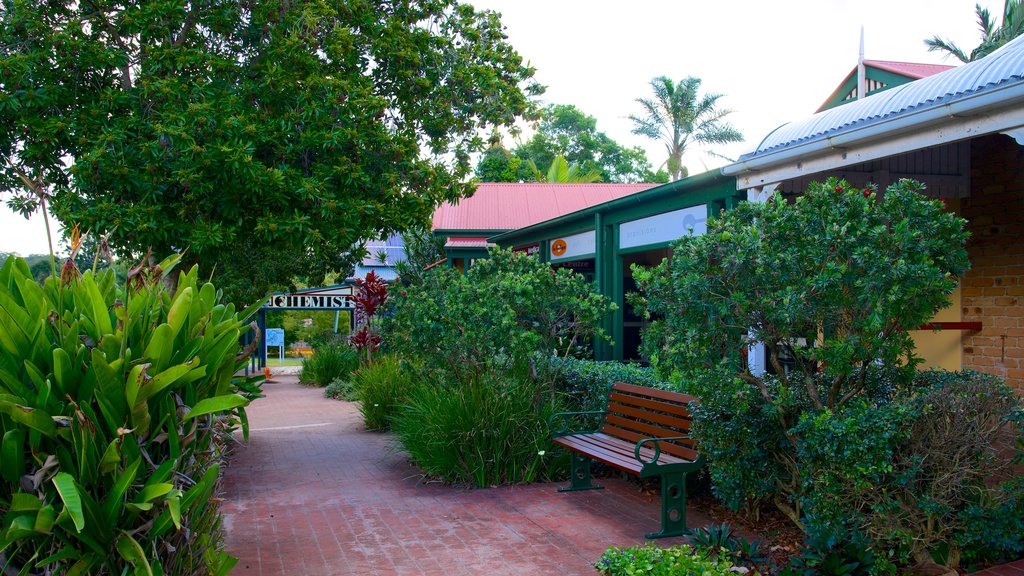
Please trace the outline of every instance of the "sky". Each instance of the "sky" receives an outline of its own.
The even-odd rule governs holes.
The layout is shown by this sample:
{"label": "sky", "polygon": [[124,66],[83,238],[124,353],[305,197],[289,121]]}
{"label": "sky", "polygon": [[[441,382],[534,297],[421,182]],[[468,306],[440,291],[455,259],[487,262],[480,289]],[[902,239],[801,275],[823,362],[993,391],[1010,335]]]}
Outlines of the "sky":
{"label": "sky", "polygon": [[[635,99],[650,96],[650,80],[663,74],[677,81],[691,75],[702,79],[701,92],[724,94],[718,105],[734,111],[727,119],[745,135],[745,142],[711,150],[732,159],[752,149],[776,126],[812,115],[857,64],[860,36],[863,26],[866,59],[946,64],[957,62],[926,51],[923,40],[936,34],[954,41],[968,52],[978,43],[979,34],[974,13],[975,0],[629,0],[465,0],[478,8],[500,11],[510,42],[536,70],[536,79],[548,88],[540,103],[572,104],[597,119],[597,129],[625,146],[642,146],[655,168],[667,157],[662,145],[632,134],[628,115],[641,113]],[[48,252],[42,218],[27,221],[4,206],[0,208],[0,252],[16,252],[23,255]],[[725,164],[722,159],[692,149],[683,160],[693,175]],[[979,0],[996,15],[1002,14],[1002,0]],[[510,148],[516,143],[509,138],[505,144]]]}

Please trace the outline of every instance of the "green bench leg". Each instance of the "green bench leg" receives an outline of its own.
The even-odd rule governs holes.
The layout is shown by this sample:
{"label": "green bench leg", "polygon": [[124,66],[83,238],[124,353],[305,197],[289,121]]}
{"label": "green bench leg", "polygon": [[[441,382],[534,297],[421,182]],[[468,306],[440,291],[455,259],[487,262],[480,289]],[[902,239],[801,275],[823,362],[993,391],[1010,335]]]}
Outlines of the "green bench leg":
{"label": "green bench leg", "polygon": [[661,497],[662,501],[661,516],[661,528],[659,532],[645,534],[645,537],[651,539],[686,535],[690,533],[686,526],[686,473],[682,472],[661,474]]}
{"label": "green bench leg", "polygon": [[559,488],[557,492],[564,492],[597,489],[603,489],[603,486],[593,485],[591,482],[591,459],[572,450],[571,455],[571,471],[570,486],[563,488]]}

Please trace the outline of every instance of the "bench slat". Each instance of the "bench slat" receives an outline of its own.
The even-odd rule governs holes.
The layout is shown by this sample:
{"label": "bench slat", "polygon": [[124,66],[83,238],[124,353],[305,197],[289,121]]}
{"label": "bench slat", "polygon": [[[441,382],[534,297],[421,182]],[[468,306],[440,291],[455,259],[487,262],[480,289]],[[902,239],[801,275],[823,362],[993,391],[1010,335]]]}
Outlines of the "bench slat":
{"label": "bench slat", "polygon": [[[689,420],[675,416],[666,414],[660,414],[645,410],[620,404],[613,400],[608,403],[607,410],[609,413],[613,413],[639,419],[639,420],[667,426],[685,433],[690,430],[691,424]],[[682,435],[677,433],[672,435]]]}
{"label": "bench slat", "polygon": [[[591,441],[596,442],[600,442],[615,450],[620,451],[630,458],[635,460],[635,442],[629,442],[600,432],[595,434],[590,435]],[[690,460],[662,451],[659,456],[658,463],[662,464],[691,462]],[[642,458],[648,461],[653,457],[654,451],[650,444],[645,444],[640,453]]]}
{"label": "bench slat", "polygon": [[[679,442],[669,441],[660,443],[661,451],[670,454],[683,458],[689,461],[694,461],[697,457],[697,452],[686,444]],[[641,434],[625,429],[610,425],[606,423],[600,432],[629,441],[636,442],[652,436],[648,434]]]}
{"label": "bench slat", "polygon": [[574,436],[565,436],[555,439],[556,443],[613,467],[634,474],[639,474],[642,465],[634,458],[628,459],[622,455],[608,449],[595,446],[585,441],[582,437]]}
{"label": "bench slat", "polygon": [[609,396],[609,402],[614,402],[634,407],[647,409],[670,414],[683,418],[690,419],[692,418],[687,405],[676,404],[654,399],[646,398],[612,391]]}
{"label": "bench slat", "polygon": [[687,433],[680,431],[625,417],[609,412],[606,416],[605,422],[620,428],[643,434],[647,437],[653,437],[657,438],[682,436]]}
{"label": "bench slat", "polygon": [[688,404],[697,399],[689,395],[676,392],[655,389],[618,382],[613,384],[612,389],[640,396],[660,399],[683,404]]}

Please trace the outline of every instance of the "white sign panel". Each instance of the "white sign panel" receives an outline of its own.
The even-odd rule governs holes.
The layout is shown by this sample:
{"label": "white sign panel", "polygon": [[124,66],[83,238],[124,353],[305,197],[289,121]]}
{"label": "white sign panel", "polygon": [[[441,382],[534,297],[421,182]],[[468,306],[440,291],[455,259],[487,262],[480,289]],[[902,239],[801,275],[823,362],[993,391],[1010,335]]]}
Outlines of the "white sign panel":
{"label": "white sign panel", "polygon": [[620,224],[619,239],[619,249],[625,249],[673,241],[687,234],[702,235],[706,232],[707,214],[707,206],[704,204],[687,208],[640,219]]}
{"label": "white sign panel", "polygon": [[353,287],[349,285],[336,286],[318,289],[314,289],[293,293],[275,294],[269,297],[263,307],[267,309],[345,309],[354,308],[353,295]]}
{"label": "white sign panel", "polygon": [[596,243],[595,232],[592,230],[586,232],[551,240],[549,247],[550,261],[556,261],[565,260],[580,256],[594,254],[596,251]]}

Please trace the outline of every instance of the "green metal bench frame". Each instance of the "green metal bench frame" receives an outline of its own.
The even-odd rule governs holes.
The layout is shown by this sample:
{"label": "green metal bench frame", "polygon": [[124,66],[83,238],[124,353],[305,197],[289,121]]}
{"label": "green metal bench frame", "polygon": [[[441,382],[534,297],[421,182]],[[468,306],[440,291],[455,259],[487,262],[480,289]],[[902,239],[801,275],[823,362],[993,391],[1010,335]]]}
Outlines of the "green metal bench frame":
{"label": "green metal bench frame", "polygon": [[[690,416],[688,406],[695,399],[688,395],[615,382],[605,411],[563,412],[552,415],[548,422],[554,442],[572,451],[570,486],[559,488],[558,492],[603,489],[591,482],[591,462],[595,460],[642,478],[659,476],[661,487],[661,531],[644,534],[648,539],[686,535],[690,532],[686,527],[686,475],[703,467],[704,458],[693,450],[688,432]],[[594,429],[568,432],[570,418],[601,416],[601,424]],[[562,422],[562,428],[554,427],[560,418]],[[665,454],[666,449],[674,454]]]}

